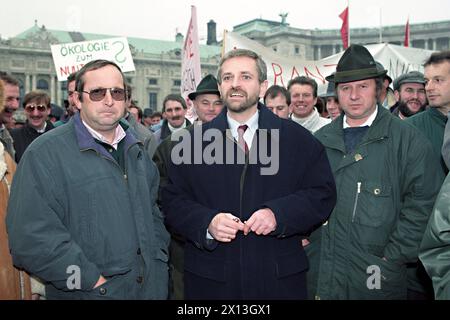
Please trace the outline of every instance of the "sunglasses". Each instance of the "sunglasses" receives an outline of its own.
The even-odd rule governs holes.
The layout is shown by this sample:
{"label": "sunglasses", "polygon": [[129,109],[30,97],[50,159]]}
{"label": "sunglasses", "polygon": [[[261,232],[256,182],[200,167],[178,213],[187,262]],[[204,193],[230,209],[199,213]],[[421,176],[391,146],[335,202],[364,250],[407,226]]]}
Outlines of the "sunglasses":
{"label": "sunglasses", "polygon": [[82,92],[89,94],[89,98],[93,101],[100,101],[104,99],[106,95],[108,89],[110,93],[112,98],[117,101],[124,101],[125,99],[125,90],[121,88],[97,88],[99,89],[94,89],[89,92],[85,91]]}
{"label": "sunglasses", "polygon": [[40,112],[45,112],[47,110],[47,106],[45,105],[28,105],[24,108],[26,112],[31,113],[36,109]]}

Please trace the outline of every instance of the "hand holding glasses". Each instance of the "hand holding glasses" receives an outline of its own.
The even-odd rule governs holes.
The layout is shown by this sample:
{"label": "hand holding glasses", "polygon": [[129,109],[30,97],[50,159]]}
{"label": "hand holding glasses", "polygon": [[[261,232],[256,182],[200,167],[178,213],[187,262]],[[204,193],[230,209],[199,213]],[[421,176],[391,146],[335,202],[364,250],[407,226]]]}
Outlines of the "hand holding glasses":
{"label": "hand holding glasses", "polygon": [[98,88],[90,91],[82,91],[85,93],[89,94],[90,101],[91,100],[97,102],[103,100],[105,97],[108,89],[110,93],[112,98],[116,101],[124,101],[125,99],[125,90],[121,88]]}

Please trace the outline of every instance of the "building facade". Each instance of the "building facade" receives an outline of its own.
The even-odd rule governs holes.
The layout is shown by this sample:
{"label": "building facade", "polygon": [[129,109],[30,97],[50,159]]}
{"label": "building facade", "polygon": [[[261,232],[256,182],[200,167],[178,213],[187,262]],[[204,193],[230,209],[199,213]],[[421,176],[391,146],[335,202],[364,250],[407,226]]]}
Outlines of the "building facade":
{"label": "building facade", "polygon": [[[40,27],[36,25],[17,36],[6,40],[0,38],[0,70],[11,74],[20,81],[21,96],[32,90],[39,89],[48,93],[52,102],[61,105],[67,97],[66,88],[66,82],[58,82],[50,48],[54,44],[58,44],[111,38],[116,36],[61,31],[57,30],[47,30],[44,25]],[[178,34],[175,41],[165,41],[134,38],[128,38],[136,70],[125,74],[127,81],[133,89],[133,98],[141,108],[150,107],[154,110],[161,110],[161,104],[165,96],[172,93],[180,93],[181,77],[181,58],[183,41],[183,36]],[[221,51],[221,47],[217,45],[200,45],[200,51],[202,76],[209,73],[216,74]]]}
{"label": "building facade", "polygon": [[[66,97],[66,82],[58,82],[51,54],[50,45],[111,38],[116,36],[53,30],[48,30],[43,26],[39,27],[36,21],[34,26],[20,34],[9,39],[0,39],[0,71],[7,71],[21,82],[21,95],[35,89],[45,90],[50,96],[52,102],[61,105]],[[166,95],[180,92],[181,76],[181,57],[183,36],[178,33],[174,41],[165,41],[127,37],[136,68],[135,72],[125,74],[128,82],[133,90],[133,98],[141,108],[149,107],[155,110],[161,110],[161,103]],[[252,20],[234,27],[233,31],[254,40],[284,56],[312,60],[317,60],[342,51],[342,43],[339,30],[309,30],[292,27],[286,22],[286,15],[282,15],[282,22],[259,19]],[[410,43],[412,47],[434,50],[445,50],[450,48],[450,21],[434,22],[410,25]],[[207,45],[200,45],[201,67],[203,76],[209,73],[216,74],[221,54],[221,48],[216,39],[216,24],[211,20],[208,24],[208,38]],[[362,28],[360,29],[351,29],[351,42],[362,44],[380,43],[380,28]],[[404,37],[405,26],[389,26],[382,29],[382,41],[402,45]]]}
{"label": "building facade", "polygon": [[[309,30],[292,27],[287,23],[284,16],[282,21],[278,22],[260,19],[252,20],[234,27],[233,31],[254,40],[284,56],[291,57],[297,57],[308,60],[318,60],[337,53],[343,50],[340,30]],[[437,22],[417,24],[410,24],[410,47],[432,50],[448,50],[450,47],[450,21]],[[351,43],[360,44],[364,45],[385,42],[398,45],[403,45],[405,33],[405,25],[400,26],[384,26],[380,33],[380,28],[358,28],[350,30],[351,39]]]}

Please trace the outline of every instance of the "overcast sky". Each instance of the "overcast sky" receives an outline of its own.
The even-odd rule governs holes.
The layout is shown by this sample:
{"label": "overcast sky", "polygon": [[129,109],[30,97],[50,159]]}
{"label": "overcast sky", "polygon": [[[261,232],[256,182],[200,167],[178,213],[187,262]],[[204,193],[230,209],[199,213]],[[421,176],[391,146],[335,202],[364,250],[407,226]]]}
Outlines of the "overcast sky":
{"label": "overcast sky", "polygon": [[[279,13],[288,13],[287,22],[294,27],[309,29],[340,29],[341,21],[338,16],[346,6],[347,0],[314,0],[310,1],[280,0],[271,1],[261,0],[192,0],[188,1],[176,0],[127,0],[123,1],[109,0],[65,0],[61,1],[51,0],[11,0],[3,2],[0,12],[0,34],[3,39],[14,36],[33,26],[36,18],[39,26],[43,24],[49,29],[84,32],[165,40],[173,40],[177,30],[185,35],[189,20],[191,5],[196,5],[200,38],[201,43],[205,43],[207,31],[206,24],[211,18],[217,22],[217,36],[221,40],[223,29],[232,30],[235,25],[258,18],[280,21]],[[450,20],[450,0],[411,0],[407,1],[381,0],[350,0],[350,27],[380,27],[380,10],[382,25],[404,25],[409,15],[411,24],[425,22]]]}

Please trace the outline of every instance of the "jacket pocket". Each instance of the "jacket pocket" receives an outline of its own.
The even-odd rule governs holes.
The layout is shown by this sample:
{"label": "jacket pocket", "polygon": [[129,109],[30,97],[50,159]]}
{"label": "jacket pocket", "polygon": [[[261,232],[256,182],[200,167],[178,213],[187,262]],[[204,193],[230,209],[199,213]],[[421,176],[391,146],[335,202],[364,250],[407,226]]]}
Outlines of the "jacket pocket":
{"label": "jacket pocket", "polygon": [[385,260],[368,252],[353,251],[350,260],[350,266],[348,274],[348,299],[370,299],[399,300],[406,299],[407,293],[407,274],[405,265],[395,263],[395,262]]}
{"label": "jacket pocket", "polygon": [[358,182],[355,189],[355,198],[352,217],[352,222],[371,227],[378,227],[384,224],[387,216],[393,211],[392,202],[391,187],[377,183],[369,182]]}
{"label": "jacket pocket", "polygon": [[308,266],[308,261],[304,250],[300,250],[282,255],[278,256],[276,266],[277,278],[281,278],[296,274],[304,271],[308,269],[309,265]]}
{"label": "jacket pocket", "polygon": [[189,272],[201,277],[221,282],[225,282],[226,278],[226,269],[224,261],[206,256],[200,253],[195,252],[193,248],[189,253],[185,255],[184,267],[185,271]]}

